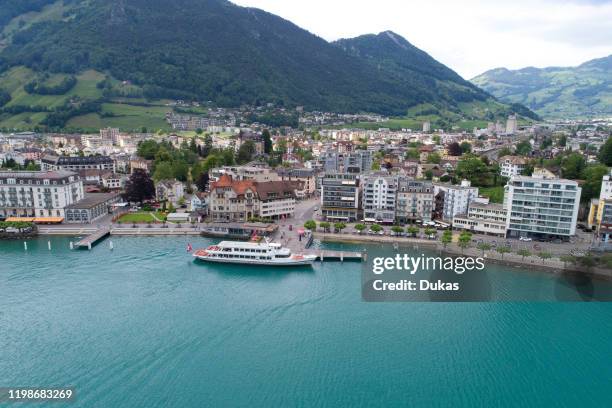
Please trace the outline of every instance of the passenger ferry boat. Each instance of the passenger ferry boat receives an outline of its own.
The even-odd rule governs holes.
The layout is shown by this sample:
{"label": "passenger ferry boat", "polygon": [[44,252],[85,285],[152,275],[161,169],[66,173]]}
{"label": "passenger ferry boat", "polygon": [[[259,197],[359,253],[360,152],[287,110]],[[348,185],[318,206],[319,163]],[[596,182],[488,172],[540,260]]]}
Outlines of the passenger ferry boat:
{"label": "passenger ferry boat", "polygon": [[209,246],[208,248],[196,250],[193,255],[196,259],[209,262],[258,265],[279,266],[286,266],[309,265],[315,261],[317,255],[299,254],[292,254],[288,248],[281,247],[279,243],[272,243],[264,242],[260,243],[227,241],[224,241],[216,245]]}

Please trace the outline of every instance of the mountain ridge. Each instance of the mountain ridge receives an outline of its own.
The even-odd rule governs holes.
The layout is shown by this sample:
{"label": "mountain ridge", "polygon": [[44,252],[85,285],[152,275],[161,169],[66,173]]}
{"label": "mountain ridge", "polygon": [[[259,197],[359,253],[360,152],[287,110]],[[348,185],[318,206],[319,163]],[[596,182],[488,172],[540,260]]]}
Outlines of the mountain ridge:
{"label": "mountain ridge", "polygon": [[[0,29],[4,46],[0,48],[0,73],[22,65],[43,76],[75,75],[92,69],[110,77],[100,85],[104,87],[116,82],[127,82],[134,85],[127,94],[153,99],[178,99],[211,101],[220,106],[261,105],[268,103],[288,107],[303,106],[307,109],[343,112],[372,112],[392,116],[404,116],[412,107],[425,105],[463,115],[466,103],[493,103],[493,98],[392,31],[329,42],[278,16],[256,8],[242,7],[225,0],[64,0],[25,0],[36,3],[32,12],[14,17]],[[32,13],[38,16],[27,20]],[[22,10],[17,8],[9,16]]]}
{"label": "mountain ridge", "polygon": [[520,103],[535,111],[542,116],[549,118],[578,118],[604,116],[612,114],[612,54],[605,57],[594,59],[572,67],[547,67],[543,68],[527,67],[515,70],[504,68],[495,68],[487,71],[475,77],[471,81],[502,101],[508,103]]}

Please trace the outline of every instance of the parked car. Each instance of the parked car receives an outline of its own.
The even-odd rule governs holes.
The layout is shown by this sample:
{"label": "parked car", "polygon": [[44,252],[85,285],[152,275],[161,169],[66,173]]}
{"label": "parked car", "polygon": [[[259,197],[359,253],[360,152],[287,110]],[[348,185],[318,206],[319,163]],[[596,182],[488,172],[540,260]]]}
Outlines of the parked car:
{"label": "parked car", "polygon": [[520,241],[527,242],[531,242],[532,240],[532,238],[526,237],[521,236],[519,239]]}

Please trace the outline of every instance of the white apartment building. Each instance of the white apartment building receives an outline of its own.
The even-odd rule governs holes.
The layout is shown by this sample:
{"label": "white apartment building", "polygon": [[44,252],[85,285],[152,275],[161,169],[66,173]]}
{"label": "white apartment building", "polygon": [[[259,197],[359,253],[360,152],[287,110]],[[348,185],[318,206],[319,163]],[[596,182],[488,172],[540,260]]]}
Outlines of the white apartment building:
{"label": "white apartment building", "polygon": [[375,173],[366,175],[361,178],[361,183],[363,191],[362,196],[362,205],[364,220],[367,222],[394,223],[397,200],[398,177]]}
{"label": "white apartment building", "polygon": [[506,177],[510,177],[515,176],[522,175],[528,163],[526,159],[522,157],[518,156],[505,156],[500,159],[499,163],[500,167],[500,172],[501,176]]}
{"label": "white apartment building", "polygon": [[507,212],[503,205],[491,203],[487,204],[476,202],[472,202],[469,207],[467,214],[456,215],[453,220],[452,224],[453,228],[469,230],[473,232],[504,237],[506,236]]}
{"label": "white apartment building", "polygon": [[11,217],[65,217],[65,208],[83,199],[84,195],[82,182],[76,173],[64,171],[18,172],[2,172],[0,174],[0,217],[4,218]]}
{"label": "white apartment building", "polygon": [[518,176],[513,176],[506,187],[506,195],[505,200],[507,208],[507,232],[510,237],[524,236],[547,237],[567,237],[575,235],[576,226],[581,194],[581,189],[576,181],[571,180]]}
{"label": "white apartment building", "polygon": [[443,220],[452,222],[454,216],[467,213],[470,204],[478,195],[479,191],[477,187],[471,187],[471,183],[467,180],[463,180],[460,185],[438,184],[434,184],[435,192],[435,215]]}

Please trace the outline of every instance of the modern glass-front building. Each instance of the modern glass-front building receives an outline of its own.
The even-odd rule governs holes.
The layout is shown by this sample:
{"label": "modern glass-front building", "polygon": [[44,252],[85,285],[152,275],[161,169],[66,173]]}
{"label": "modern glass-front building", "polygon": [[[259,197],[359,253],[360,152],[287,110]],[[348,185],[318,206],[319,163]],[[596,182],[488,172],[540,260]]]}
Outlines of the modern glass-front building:
{"label": "modern glass-front building", "polygon": [[581,189],[575,181],[571,180],[518,176],[514,176],[509,181],[506,190],[506,202],[508,214],[507,221],[507,233],[509,237],[527,236],[532,237],[547,237],[566,238],[575,234],[581,193]]}

